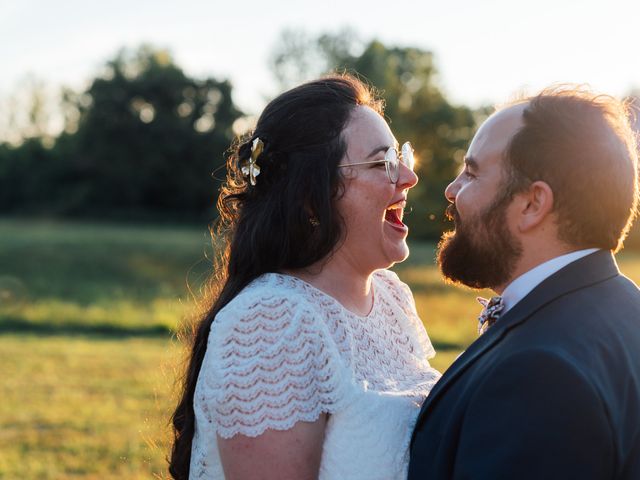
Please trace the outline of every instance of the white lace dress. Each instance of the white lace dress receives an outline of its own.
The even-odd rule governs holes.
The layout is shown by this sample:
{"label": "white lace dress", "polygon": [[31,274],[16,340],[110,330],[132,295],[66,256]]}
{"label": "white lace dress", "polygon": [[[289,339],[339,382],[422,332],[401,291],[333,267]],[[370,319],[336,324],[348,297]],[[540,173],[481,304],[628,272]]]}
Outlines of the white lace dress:
{"label": "white lace dress", "polygon": [[324,412],[329,414],[324,440],[319,479],[406,479],[410,437],[420,406],[439,376],[426,360],[434,355],[434,350],[417,314],[411,293],[393,272],[382,270],[375,273],[373,281],[374,305],[370,314],[363,318],[348,311],[332,297],[296,277],[272,273],[263,275],[254,281],[218,313],[211,327],[206,353],[197,383],[194,401],[196,428],[192,446],[190,479],[223,479],[224,475],[217,448],[216,435],[226,438],[239,434],[256,437],[267,429],[287,430],[300,421],[314,421]]}

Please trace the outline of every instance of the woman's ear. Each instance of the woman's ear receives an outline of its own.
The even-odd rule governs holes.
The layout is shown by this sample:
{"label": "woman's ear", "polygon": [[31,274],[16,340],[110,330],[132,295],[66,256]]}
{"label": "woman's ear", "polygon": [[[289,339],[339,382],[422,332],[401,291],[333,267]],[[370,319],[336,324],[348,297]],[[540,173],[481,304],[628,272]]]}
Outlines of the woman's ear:
{"label": "woman's ear", "polygon": [[519,206],[518,214],[519,218],[517,224],[520,232],[526,232],[538,226],[544,222],[553,211],[554,198],[552,189],[546,182],[540,181],[536,181],[531,184],[528,189],[518,194],[519,199],[518,208]]}

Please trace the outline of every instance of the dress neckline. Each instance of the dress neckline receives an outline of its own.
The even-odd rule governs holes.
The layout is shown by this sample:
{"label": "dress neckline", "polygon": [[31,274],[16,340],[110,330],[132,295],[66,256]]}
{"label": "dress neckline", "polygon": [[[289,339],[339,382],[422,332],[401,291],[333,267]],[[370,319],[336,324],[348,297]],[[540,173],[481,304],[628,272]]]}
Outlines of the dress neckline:
{"label": "dress neckline", "polygon": [[378,293],[375,284],[375,272],[372,281],[372,291],[373,297],[372,306],[369,312],[365,315],[361,315],[354,312],[345,307],[341,302],[331,295],[306,281],[294,275],[277,272],[269,272],[264,275],[271,275],[289,279],[303,287],[317,294],[330,300],[334,304],[338,306],[343,312],[356,319],[365,320],[373,317],[376,313],[378,309]]}

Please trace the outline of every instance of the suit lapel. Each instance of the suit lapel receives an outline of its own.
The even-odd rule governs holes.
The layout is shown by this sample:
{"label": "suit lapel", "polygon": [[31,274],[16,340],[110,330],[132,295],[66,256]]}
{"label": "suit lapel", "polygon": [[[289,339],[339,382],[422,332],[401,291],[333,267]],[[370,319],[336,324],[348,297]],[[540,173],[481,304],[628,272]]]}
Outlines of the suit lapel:
{"label": "suit lapel", "polygon": [[567,265],[546,279],[534,289],[511,309],[468,348],[451,366],[433,388],[423,405],[417,420],[417,428],[442,395],[455,381],[465,371],[477,360],[501,341],[507,332],[521,324],[537,311],[561,296],[618,275],[619,271],[612,254],[608,251],[600,250]]}

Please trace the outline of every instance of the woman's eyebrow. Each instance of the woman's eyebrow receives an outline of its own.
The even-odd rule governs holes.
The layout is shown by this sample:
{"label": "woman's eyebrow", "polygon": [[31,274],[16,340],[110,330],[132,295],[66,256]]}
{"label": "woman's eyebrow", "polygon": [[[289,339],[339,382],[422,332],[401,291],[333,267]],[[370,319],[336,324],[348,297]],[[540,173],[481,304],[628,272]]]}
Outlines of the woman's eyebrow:
{"label": "woman's eyebrow", "polygon": [[370,158],[376,155],[381,152],[385,152],[391,147],[387,145],[382,145],[377,147],[366,157],[369,158]]}

